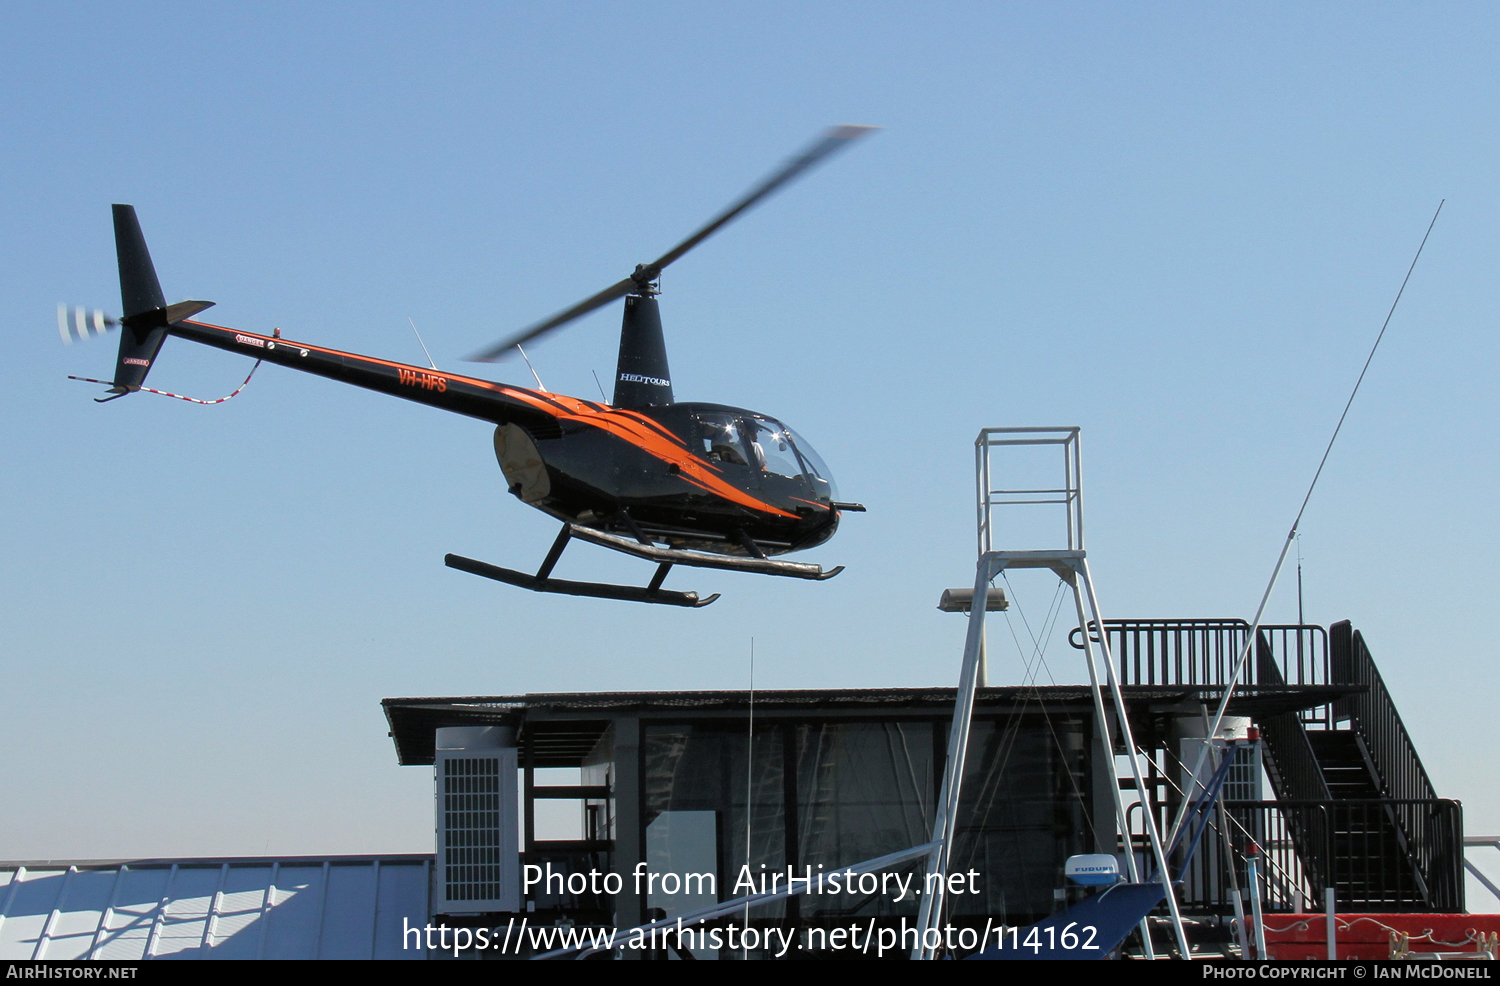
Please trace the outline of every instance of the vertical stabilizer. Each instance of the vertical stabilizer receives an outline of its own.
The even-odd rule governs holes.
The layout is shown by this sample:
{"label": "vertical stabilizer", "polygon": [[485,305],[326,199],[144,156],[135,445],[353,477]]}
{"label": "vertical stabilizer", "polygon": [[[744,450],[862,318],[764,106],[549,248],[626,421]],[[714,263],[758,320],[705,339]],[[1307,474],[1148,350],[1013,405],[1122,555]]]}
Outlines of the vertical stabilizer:
{"label": "vertical stabilizer", "polygon": [[130,392],[140,388],[167,334],[166,306],[163,294],[133,206],[114,204],[113,214],[123,310],[121,338],[113,384],[115,392]]}
{"label": "vertical stabilizer", "polygon": [[670,405],[674,402],[670,373],[657,299],[651,296],[631,295],[626,297],[614,391],[613,406],[624,408]]}

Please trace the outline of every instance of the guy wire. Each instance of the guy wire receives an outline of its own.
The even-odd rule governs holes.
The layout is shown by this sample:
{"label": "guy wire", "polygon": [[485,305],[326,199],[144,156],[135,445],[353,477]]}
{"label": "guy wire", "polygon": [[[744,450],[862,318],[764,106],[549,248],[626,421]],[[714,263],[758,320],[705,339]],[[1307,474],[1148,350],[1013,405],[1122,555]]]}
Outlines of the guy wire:
{"label": "guy wire", "polygon": [[[1209,740],[1218,733],[1234,690],[1257,638],[1266,607],[1290,549],[1297,537],[1301,520],[1349,411],[1386,331],[1444,204],[1445,198],[1439,204],[1408,269],[1326,447],[1314,476],[1285,540],[1232,672],[1191,776],[1194,788],[1202,788],[1201,774],[1210,746]],[[1186,818],[1191,799],[1185,797],[1172,827],[1168,842],[1174,840]]]}

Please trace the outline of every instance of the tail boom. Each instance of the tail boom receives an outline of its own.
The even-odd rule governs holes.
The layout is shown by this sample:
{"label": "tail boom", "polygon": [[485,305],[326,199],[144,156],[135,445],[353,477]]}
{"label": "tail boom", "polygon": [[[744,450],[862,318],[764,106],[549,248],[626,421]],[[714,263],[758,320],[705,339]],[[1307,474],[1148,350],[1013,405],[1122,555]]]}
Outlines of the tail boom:
{"label": "tail boom", "polygon": [[551,405],[573,400],[443,371],[356,354],[283,338],[278,333],[269,336],[188,319],[167,323],[168,334],[238,354],[495,423],[533,420],[551,422],[564,407]]}

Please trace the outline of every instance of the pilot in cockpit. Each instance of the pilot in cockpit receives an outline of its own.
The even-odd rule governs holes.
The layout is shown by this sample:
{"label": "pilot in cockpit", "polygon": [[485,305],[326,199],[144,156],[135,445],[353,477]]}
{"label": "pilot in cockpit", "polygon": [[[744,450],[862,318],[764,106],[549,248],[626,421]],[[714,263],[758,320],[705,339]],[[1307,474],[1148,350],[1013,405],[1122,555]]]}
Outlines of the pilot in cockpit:
{"label": "pilot in cockpit", "polygon": [[719,461],[744,466],[748,464],[742,451],[738,434],[738,430],[732,421],[700,420],[704,455],[711,461]]}

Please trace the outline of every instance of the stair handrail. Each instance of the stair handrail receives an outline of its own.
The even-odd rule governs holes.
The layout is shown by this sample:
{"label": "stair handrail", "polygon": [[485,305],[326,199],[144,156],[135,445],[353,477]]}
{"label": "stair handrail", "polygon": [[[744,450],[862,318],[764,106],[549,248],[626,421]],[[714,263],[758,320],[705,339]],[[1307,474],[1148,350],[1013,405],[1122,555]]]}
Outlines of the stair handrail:
{"label": "stair handrail", "polygon": [[[1228,801],[1224,805],[1238,832],[1264,831],[1266,840],[1261,843],[1268,864],[1278,858],[1284,871],[1298,873],[1298,863],[1309,890],[1318,895],[1330,883],[1337,888],[1342,907],[1452,913],[1464,912],[1462,805],[1450,800],[1411,801],[1386,798],[1321,801]],[[1387,870],[1383,860],[1351,847],[1340,847],[1338,831],[1357,831],[1367,842],[1378,838],[1375,818],[1387,817],[1392,808],[1404,815],[1430,819],[1422,867],[1407,866],[1406,860]],[[1322,829],[1325,840],[1310,843],[1284,838],[1298,830]],[[1273,830],[1276,818],[1280,818],[1280,836]],[[1403,847],[1413,865],[1418,860]]]}
{"label": "stair handrail", "polygon": [[1361,633],[1353,629],[1350,621],[1341,621],[1330,626],[1330,645],[1331,671],[1336,683],[1362,686],[1334,701],[1334,720],[1349,720],[1363,742],[1377,772],[1385,797],[1399,800],[1436,800],[1438,796]]}
{"label": "stair handrail", "polygon": [[[1278,800],[1331,800],[1332,796],[1325,777],[1302,722],[1293,712],[1259,717],[1257,721],[1271,754],[1266,770],[1272,777]],[[1258,671],[1263,684],[1282,684],[1279,669],[1263,650],[1257,654]]]}
{"label": "stair handrail", "polygon": [[[1332,795],[1302,719],[1294,711],[1259,717],[1258,722],[1264,742],[1264,766],[1278,801],[1329,802]],[[1324,847],[1329,836],[1327,815],[1294,814],[1286,817],[1287,829],[1297,849],[1315,897],[1331,885],[1332,873],[1328,870]],[[1257,670],[1262,684],[1281,684],[1285,681],[1270,653],[1269,643],[1263,636],[1257,643]]]}
{"label": "stair handrail", "polygon": [[1438,861],[1442,845],[1462,837],[1461,814],[1457,832],[1449,831],[1451,823],[1418,806],[1439,798],[1362,634],[1346,620],[1330,626],[1331,669],[1337,683],[1360,686],[1334,702],[1334,721],[1348,720],[1389,805],[1388,811],[1422,883],[1432,894],[1464,894],[1462,877],[1454,890],[1446,886],[1453,882]]}

